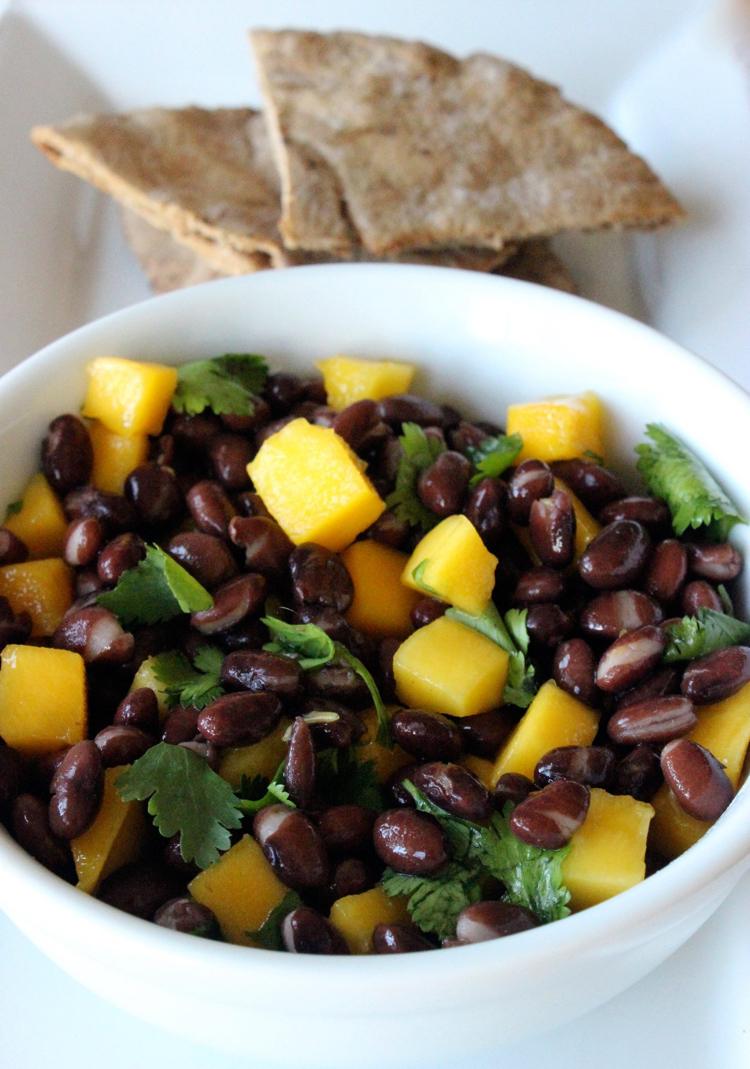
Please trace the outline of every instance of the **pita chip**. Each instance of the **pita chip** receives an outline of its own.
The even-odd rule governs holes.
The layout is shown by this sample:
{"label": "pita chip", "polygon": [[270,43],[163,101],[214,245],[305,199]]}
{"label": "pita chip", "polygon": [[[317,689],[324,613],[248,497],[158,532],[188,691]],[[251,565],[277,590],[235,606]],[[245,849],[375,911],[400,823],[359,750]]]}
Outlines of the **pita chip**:
{"label": "pita chip", "polygon": [[513,257],[496,272],[504,276],[532,282],[570,293],[577,293],[577,287],[567,268],[545,240],[535,240],[524,243]]}
{"label": "pita chip", "polygon": [[657,226],[681,218],[683,210],[653,172],[598,118],[566,101],[557,89],[500,58],[480,53],[461,60],[425,44],[362,34],[256,30],[251,36],[282,186],[281,234],[288,248],[345,253],[358,243],[378,257],[408,248],[464,246],[501,249],[508,243],[574,229]]}

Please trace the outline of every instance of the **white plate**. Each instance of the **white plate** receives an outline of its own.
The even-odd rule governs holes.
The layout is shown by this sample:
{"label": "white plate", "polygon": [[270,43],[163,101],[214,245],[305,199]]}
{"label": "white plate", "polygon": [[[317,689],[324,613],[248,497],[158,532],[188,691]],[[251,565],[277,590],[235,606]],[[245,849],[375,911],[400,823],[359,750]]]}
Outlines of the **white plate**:
{"label": "white plate", "polygon": [[[146,285],[123,243],[113,207],[73,178],[57,173],[29,146],[26,133],[33,122],[57,121],[78,110],[189,103],[234,105],[259,101],[243,30],[253,24],[356,28],[426,38],[460,53],[481,48],[498,52],[563,85],[569,97],[604,114],[670,183],[692,215],[686,227],[668,235],[575,237],[560,241],[585,294],[642,317],[750,387],[750,327],[746,296],[750,289],[750,148],[746,73],[738,59],[742,38],[725,5],[691,0],[566,0],[536,0],[532,6],[508,0],[433,0],[427,2],[319,0],[314,6],[286,0],[268,4],[222,0],[30,0],[13,4],[0,23],[0,128],[4,153],[0,173],[0,370],[82,322],[146,296]],[[563,1067],[624,1069],[634,1064],[737,1069],[750,1057],[743,1007],[747,1005],[748,879],[698,937],[650,978],[588,1018],[550,1035],[542,1050],[499,1050],[493,1068],[553,1059]],[[106,1051],[111,1069],[132,1064],[133,1048],[144,1067],[205,1065],[205,1052],[182,1044],[103,1005],[68,980],[0,919],[0,1032],[4,1062],[22,1069],[54,1061],[58,1069],[75,1069],[88,1062],[81,1050]],[[212,1055],[212,1067],[223,1069],[223,1059]]]}

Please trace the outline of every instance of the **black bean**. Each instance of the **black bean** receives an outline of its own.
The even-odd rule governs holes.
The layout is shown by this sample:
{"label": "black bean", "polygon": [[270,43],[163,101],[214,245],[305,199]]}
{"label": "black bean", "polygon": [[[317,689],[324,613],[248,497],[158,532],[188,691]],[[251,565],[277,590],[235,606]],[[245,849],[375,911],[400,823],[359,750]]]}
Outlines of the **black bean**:
{"label": "black bean", "polygon": [[682,612],[687,615],[697,615],[700,609],[710,609],[717,612],[723,611],[723,603],[716,589],[706,580],[698,579],[687,583],[683,590],[680,603]]}
{"label": "black bean", "polygon": [[658,755],[648,745],[640,745],[635,748],[620,761],[615,769],[612,782],[609,789],[612,793],[620,795],[626,794],[642,801],[649,801],[660,787],[663,779]]}
{"label": "black bean", "polygon": [[315,789],[316,775],[316,761],[313,740],[309,727],[303,717],[299,716],[294,719],[289,740],[284,773],[285,784],[292,801],[301,808],[307,808],[310,804]]}
{"label": "black bean", "polygon": [[200,871],[194,861],[186,862],[183,857],[180,842],[180,835],[176,834],[165,841],[161,856],[163,862],[167,867],[183,877],[186,882],[192,879]]}
{"label": "black bean", "polygon": [[217,478],[228,490],[242,490],[250,487],[251,483],[247,468],[254,454],[253,444],[246,438],[236,434],[227,433],[218,435],[212,439],[209,449],[209,455]]}
{"label": "black bean", "polygon": [[469,455],[486,440],[488,436],[487,432],[479,426],[460,419],[457,424],[450,429],[448,437],[452,449],[465,454]]}
{"label": "black bean", "polygon": [[0,820],[8,812],[12,803],[21,790],[24,778],[23,766],[20,754],[13,748],[6,744],[4,740],[0,737]]}
{"label": "black bean", "polygon": [[12,807],[11,826],[14,837],[27,852],[50,871],[66,879],[70,879],[73,871],[72,859],[67,842],[52,833],[49,823],[49,806],[33,794],[23,793],[16,797]]}
{"label": "black bean", "polygon": [[372,871],[372,867],[367,865],[361,858],[352,857],[343,859],[335,864],[331,883],[331,892],[334,898],[346,897],[353,894],[360,894],[373,887],[376,881]]}
{"label": "black bean", "polygon": [[221,432],[221,424],[218,418],[210,413],[205,412],[195,415],[177,415],[172,421],[169,429],[179,446],[194,457],[205,453],[212,439]]}
{"label": "black bean", "polygon": [[113,535],[121,531],[130,530],[136,526],[137,520],[134,508],[124,496],[97,490],[88,485],[68,492],[64,500],[64,510],[68,520],[89,516],[98,519],[107,535]]}
{"label": "black bean", "polygon": [[146,545],[136,533],[128,532],[119,535],[103,546],[99,553],[97,561],[97,574],[102,583],[106,585],[115,585],[124,573],[137,565],[146,556]]}
{"label": "black bean", "polygon": [[258,742],[272,731],[281,717],[282,708],[278,696],[269,692],[251,693],[243,692],[222,696],[204,708],[199,714],[197,722],[198,731],[209,741],[220,747],[245,745]]}
{"label": "black bean", "polygon": [[382,544],[398,549],[404,546],[409,536],[411,528],[407,522],[397,518],[393,511],[387,510],[369,527],[365,533],[370,538]]}
{"label": "black bean", "polygon": [[658,529],[668,527],[670,523],[670,515],[667,503],[658,498],[643,496],[630,496],[612,502],[605,506],[599,514],[600,521],[605,524],[626,520],[636,522],[644,526]]}
{"label": "black bean", "polygon": [[265,855],[285,884],[296,889],[323,887],[329,882],[329,863],[324,843],[317,829],[308,817],[298,810],[290,809],[282,805],[265,807],[255,815],[253,826],[253,832]]}
{"label": "black bean", "polygon": [[182,707],[178,706],[171,711],[164,722],[162,733],[162,740],[174,745],[193,740],[198,733],[198,710],[193,707]]}
{"label": "black bean", "polygon": [[185,495],[185,501],[198,530],[204,533],[222,538],[228,537],[228,524],[236,511],[223,488],[218,482],[210,480],[201,480],[193,485]]}
{"label": "black bean", "polygon": [[251,401],[252,411],[244,414],[232,413],[221,413],[220,419],[223,426],[228,430],[235,433],[247,434],[268,422],[271,417],[270,405],[261,396],[253,395]]}
{"label": "black bean", "polygon": [[287,951],[293,953],[318,954],[348,954],[349,950],[345,940],[329,921],[314,909],[306,906],[300,906],[285,916],[281,928],[282,940]]}
{"label": "black bean", "polygon": [[289,557],[294,547],[282,528],[272,519],[261,516],[244,517],[234,516],[229,525],[229,534],[231,541],[245,551],[245,564],[247,569],[272,577],[278,576],[286,570]]}
{"label": "black bean", "polygon": [[531,569],[523,573],[519,578],[512,599],[515,605],[527,606],[542,603],[555,603],[563,596],[565,589],[565,580],[561,573],[551,568],[540,566]]}
{"label": "black bean", "polygon": [[262,608],[267,592],[267,580],[257,572],[239,576],[222,585],[213,595],[213,605],[208,609],[193,613],[191,617],[191,626],[205,636],[224,632],[238,625],[249,616],[255,614]]}
{"label": "black bean", "polygon": [[257,493],[250,491],[243,491],[233,496],[237,507],[233,510],[237,514],[248,517],[255,516],[262,516],[270,519],[270,514],[266,508],[261,498]]}
{"label": "black bean", "polygon": [[684,672],[681,684],[682,693],[696,704],[707,704],[720,701],[737,692],[750,681],[750,647],[742,646],[732,646],[707,655],[692,662]]}
{"label": "black bean", "polygon": [[685,580],[687,569],[687,551],[684,544],[675,539],[667,539],[660,542],[655,546],[645,574],[644,587],[646,593],[662,602],[671,602],[676,598]]}
{"label": "black bean", "polygon": [[112,724],[98,732],[94,741],[100,752],[103,766],[107,768],[130,764],[139,758],[152,746],[156,743],[155,737],[134,726],[119,724]]}
{"label": "black bean", "polygon": [[737,577],[743,569],[743,559],[741,553],[728,542],[718,544],[690,544],[687,548],[691,573],[695,575],[716,582],[727,582]]}
{"label": "black bean", "polygon": [[82,598],[101,592],[104,585],[99,578],[98,574],[92,569],[86,569],[76,572],[74,579],[74,589],[77,598]]}
{"label": "black bean", "polygon": [[182,498],[174,471],[168,467],[150,462],[138,466],[129,474],[125,482],[125,495],[132,502],[141,523],[149,527],[161,527],[176,519],[182,511]]}
{"label": "black bean", "polygon": [[150,920],[161,906],[181,893],[182,889],[180,880],[175,871],[151,862],[141,862],[128,865],[118,870],[103,881],[97,896],[102,901],[116,908],[146,920]]}
{"label": "black bean", "polygon": [[627,632],[614,641],[603,654],[598,664],[596,672],[596,684],[599,689],[611,693],[624,690],[633,686],[651,672],[661,662],[666,643],[666,637],[663,630],[655,625],[647,625],[633,631]]}
{"label": "black bean", "polygon": [[276,416],[285,414],[294,405],[305,397],[305,386],[300,377],[294,374],[285,372],[275,372],[268,375],[263,392],[265,398],[271,407],[272,411]]}
{"label": "black bean", "polygon": [[513,810],[509,823],[511,831],[525,843],[543,849],[558,849],[567,844],[585,819],[588,810],[590,797],[588,788],[571,780],[558,780],[549,784],[537,793],[532,793]]}
{"label": "black bean", "polygon": [[332,853],[343,854],[359,853],[366,850],[370,844],[375,815],[372,810],[356,804],[342,804],[330,806],[318,816],[318,825],[320,833],[326,846]]}
{"label": "black bean", "polygon": [[526,629],[533,644],[538,647],[555,648],[565,637],[571,633],[575,626],[573,617],[555,604],[535,604],[528,607],[526,621]]}
{"label": "black bean", "polygon": [[615,764],[614,752],[605,746],[576,746],[572,745],[555,748],[549,751],[538,761],[534,774],[535,783],[540,787],[557,780],[568,780],[592,787],[605,787],[611,778]]}
{"label": "black bean", "polygon": [[547,497],[554,492],[554,481],[552,473],[548,465],[540,460],[526,460],[517,466],[508,483],[508,507],[511,518],[517,524],[525,525],[529,523],[530,511],[534,501]]}
{"label": "black bean", "polygon": [[63,494],[88,482],[93,464],[93,449],[87,428],[81,419],[74,415],[66,414],[58,417],[51,422],[42,446],[42,468],[50,484],[59,494]]}
{"label": "black bean", "polygon": [[460,765],[452,763],[433,761],[419,766],[413,770],[411,778],[413,784],[437,806],[458,817],[473,821],[481,821],[488,818],[492,809],[489,793],[484,785],[467,769]]}
{"label": "black bean", "polygon": [[487,477],[482,479],[471,489],[463,512],[474,526],[485,544],[491,550],[498,548],[499,542],[506,529],[508,506],[508,489],[506,483],[498,478]]}
{"label": "black bean", "polygon": [[415,926],[404,924],[386,924],[382,923],[375,926],[372,937],[373,952],[377,954],[409,953],[430,950],[434,949],[433,945]]}
{"label": "black bean", "polygon": [[159,712],[157,699],[153,689],[146,687],[142,687],[134,690],[125,696],[119,704],[114,715],[114,723],[138,728],[145,732],[153,734],[159,729]]}
{"label": "black bean", "polygon": [[425,626],[444,615],[449,605],[430,596],[424,596],[415,603],[410,614],[411,623],[415,629]]}
{"label": "black bean", "polygon": [[153,920],[158,925],[172,930],[207,938],[217,938],[219,934],[219,927],[215,916],[210,909],[187,896],[182,896],[170,900],[160,906],[154,915]]}
{"label": "black bean", "polygon": [[28,557],[28,549],[25,543],[16,535],[5,527],[0,527],[0,566],[10,564],[24,562]]}
{"label": "black bean", "polygon": [[555,651],[553,663],[553,674],[555,681],[559,687],[586,704],[590,705],[595,704],[597,697],[595,678],[596,661],[593,651],[585,639],[573,638],[560,643]]}
{"label": "black bean", "polygon": [[234,576],[237,570],[235,561],[225,543],[214,536],[199,532],[187,532],[174,536],[167,545],[166,549],[170,556],[180,564],[203,585],[211,589],[218,587]]}
{"label": "black bean", "polygon": [[625,519],[615,521],[603,528],[588,545],[579,562],[579,573],[588,585],[600,590],[609,590],[629,586],[639,575],[647,563],[650,549],[650,539],[646,530],[640,523]]}
{"label": "black bean", "polygon": [[72,610],[67,613],[52,637],[52,645],[57,648],[79,653],[87,664],[123,664],[130,660],[133,654],[135,643],[132,633],[125,631],[117,618],[113,613],[101,606],[92,606],[78,610]]}
{"label": "black bean", "polygon": [[261,650],[239,650],[228,654],[222,663],[221,678],[223,684],[227,686],[255,692],[264,691],[271,691],[281,697],[294,697],[300,691],[301,673],[298,663],[291,658]]}
{"label": "black bean", "polygon": [[668,665],[652,673],[633,687],[618,696],[616,708],[619,711],[633,704],[653,698],[658,698],[677,693],[679,690],[681,671],[673,665]]}
{"label": "black bean", "polygon": [[426,508],[442,518],[460,512],[471,472],[471,464],[462,454],[451,451],[445,451],[438,456],[430,466],[423,471],[419,477],[417,487],[418,496]]}
{"label": "black bean", "polygon": [[306,675],[306,686],[310,694],[335,701],[360,706],[369,699],[369,692],[362,679],[349,665],[332,663],[310,671]]}
{"label": "black bean", "polygon": [[294,595],[297,602],[302,605],[325,608],[332,608],[341,613],[345,612],[351,604],[354,591],[352,581],[346,568],[338,555],[314,543],[305,543],[295,548],[289,556],[289,567]]}
{"label": "black bean", "polygon": [[365,439],[368,433],[378,421],[377,407],[375,401],[365,399],[353,403],[335,415],[332,422],[332,426],[335,432],[346,441],[353,450],[357,451]]}
{"label": "black bean", "polygon": [[100,523],[95,517],[84,517],[70,523],[66,532],[63,550],[63,556],[66,562],[74,567],[86,566],[94,561],[101,547],[103,539],[103,531]]}
{"label": "black bean", "polygon": [[409,708],[401,708],[393,714],[390,723],[392,737],[406,752],[423,761],[455,760],[461,752],[461,736],[455,724],[442,715]]}
{"label": "black bean", "polygon": [[467,752],[490,759],[495,757],[500,747],[507,739],[514,727],[514,722],[503,709],[494,709],[487,712],[460,718],[457,723],[463,746]]}
{"label": "black bean", "polygon": [[619,477],[607,468],[593,462],[580,459],[573,459],[553,462],[551,467],[555,475],[563,481],[581,500],[588,508],[597,511],[610,502],[625,496],[625,488]]}
{"label": "black bean", "polygon": [[68,750],[57,769],[50,784],[52,795],[49,812],[50,829],[54,835],[68,840],[78,837],[89,827],[95,818],[100,804],[103,781],[103,766],[100,752],[94,742],[86,740],[74,745]]}
{"label": "black bean", "polygon": [[382,861],[396,871],[410,875],[431,876],[444,865],[448,857],[445,836],[438,822],[431,817],[411,809],[390,809],[378,815],[373,828],[373,841],[376,852]]}
{"label": "black bean", "polygon": [[647,699],[627,706],[615,712],[607,724],[608,735],[617,743],[627,745],[668,742],[691,731],[698,722],[692,702],[680,694],[670,696]]}
{"label": "black bean", "polygon": [[667,744],[662,751],[661,758],[662,773],[678,804],[690,816],[699,821],[715,821],[730,804],[734,796],[734,789],[722,765],[710,751],[691,740],[681,738]]}
{"label": "black bean", "polygon": [[645,625],[660,623],[663,617],[663,613],[658,603],[641,592],[632,590],[622,590],[599,595],[587,604],[579,618],[579,624],[584,633],[590,636],[605,639],[616,639],[622,632],[634,630]]}
{"label": "black bean", "polygon": [[435,426],[442,427],[445,422],[445,415],[441,407],[424,397],[406,394],[388,396],[377,403],[378,418],[393,426],[398,430],[403,422],[415,423],[423,427]]}
{"label": "black bean", "polygon": [[511,935],[537,927],[540,922],[531,911],[522,906],[494,900],[485,900],[467,906],[459,913],[456,925],[456,938],[460,943],[471,944]]}

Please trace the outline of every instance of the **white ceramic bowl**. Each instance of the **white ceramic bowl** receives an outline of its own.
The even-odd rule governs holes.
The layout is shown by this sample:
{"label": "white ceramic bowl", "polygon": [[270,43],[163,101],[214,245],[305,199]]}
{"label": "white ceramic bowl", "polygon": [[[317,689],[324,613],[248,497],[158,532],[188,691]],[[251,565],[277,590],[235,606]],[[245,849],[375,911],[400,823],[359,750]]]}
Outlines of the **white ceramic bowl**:
{"label": "white ceramic bowl", "polygon": [[[336,1069],[353,1066],[468,1065],[471,1057],[591,1010],[647,973],[681,945],[725,898],[748,865],[750,850],[750,794],[746,787],[712,831],[695,848],[626,894],[552,925],[501,940],[448,951],[392,957],[320,958],[252,950],[190,938],[129,917],[76,891],[50,874],[0,832],[0,906],[41,949],[83,984],[132,1013],[236,1053],[247,1063]],[[0,451],[4,457],[1,500],[13,500],[36,464],[45,424],[61,411],[76,410],[84,396],[84,363],[98,354],[176,362],[235,351],[263,352],[276,367],[309,370],[314,359],[339,352],[414,361],[421,369],[416,388],[478,417],[502,421],[507,403],[593,387],[608,405],[609,459],[632,466],[632,448],[649,420],[662,420],[698,451],[748,516],[750,495],[744,439],[750,420],[750,397],[700,360],[636,322],[579,299],[511,280],[432,268],[361,265],[305,268],[222,281],[145,302],[92,324],[47,347],[0,380]]]}

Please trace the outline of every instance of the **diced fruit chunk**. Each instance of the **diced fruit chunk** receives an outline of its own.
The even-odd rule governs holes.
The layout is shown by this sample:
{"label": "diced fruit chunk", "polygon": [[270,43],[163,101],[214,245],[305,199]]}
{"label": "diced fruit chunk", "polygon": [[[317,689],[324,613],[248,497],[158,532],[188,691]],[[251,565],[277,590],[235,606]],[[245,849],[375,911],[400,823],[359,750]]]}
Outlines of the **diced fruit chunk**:
{"label": "diced fruit chunk", "polygon": [[20,510],[7,517],[4,525],[26,544],[31,558],[44,558],[62,555],[67,524],[62,505],[42,472],[33,475],[24,492]]}
{"label": "diced fruit chunk", "polygon": [[281,903],[289,889],[278,879],[257,842],[246,834],[239,842],[190,882],[188,890],[195,900],[212,910],[217,919],[224,937],[228,942],[249,946],[256,945],[249,933],[260,929],[273,909]]}
{"label": "diced fruit chunk", "polygon": [[[424,592],[426,588],[437,597],[471,614],[478,615],[484,611],[492,593],[498,560],[485,546],[475,527],[467,517],[459,514],[447,517],[420,540],[404,568],[402,580],[409,587]],[[419,577],[416,581],[413,572],[422,565]]]}
{"label": "diced fruit chunk", "polygon": [[410,923],[405,896],[388,897],[381,887],[377,886],[365,892],[340,898],[334,902],[330,912],[330,921],[344,938],[352,954],[366,954],[372,952],[372,935],[375,927],[379,924]]}
{"label": "diced fruit chunk", "polygon": [[342,560],[348,571],[354,586],[353,600],[347,615],[348,621],[355,627],[378,638],[389,637],[403,638],[412,630],[411,611],[419,599],[419,595],[402,584],[401,577],[408,558],[403,553],[370,539],[354,542],[342,553]]}
{"label": "diced fruit chunk", "polygon": [[[743,766],[750,741],[750,684],[746,684],[739,692],[715,704],[697,708],[698,723],[687,737],[708,749],[725,767],[725,773],[736,790],[739,784]],[[651,843],[658,852],[668,859],[674,858],[698,841],[711,825],[690,816],[681,809],[669,788],[663,784],[652,801],[656,814],[651,831]]]}
{"label": "diced fruit chunk", "polygon": [[[356,761],[363,763],[373,761],[375,775],[379,783],[385,783],[397,770],[405,765],[413,762],[413,758],[399,746],[395,744],[391,747],[383,745],[377,741],[377,716],[374,709],[369,709],[363,714],[362,719],[365,725],[365,731],[356,745]],[[387,712],[389,717],[397,707],[388,707]]]}
{"label": "diced fruit chunk", "polygon": [[61,558],[49,558],[0,567],[0,596],[7,597],[15,613],[28,612],[32,621],[32,637],[51,636],[59,625],[65,612],[70,608],[73,600],[72,571]]}
{"label": "diced fruit chunk", "polygon": [[101,421],[109,430],[121,435],[156,435],[160,433],[177,383],[177,369],[162,364],[139,362],[116,357],[105,356],[93,359],[87,366],[88,386],[82,412],[84,416]]}
{"label": "diced fruit chunk", "polygon": [[555,478],[555,488],[565,493],[569,498],[576,517],[575,548],[574,564],[576,564],[588,545],[601,530],[601,526],[579,499],[562,480]]}
{"label": "diced fruit chunk", "polygon": [[336,410],[340,410],[357,401],[365,399],[378,400],[389,395],[408,392],[415,372],[415,365],[390,361],[364,360],[341,355],[319,360],[316,365],[323,375],[328,404]]}
{"label": "diced fruit chunk", "polygon": [[653,806],[626,795],[616,796],[594,787],[590,793],[590,803],[585,821],[572,837],[569,852],[563,862],[563,879],[571,893],[571,908],[575,910],[587,908],[626,890],[645,878],[645,854],[649,824],[654,814]]}
{"label": "diced fruit chunk", "polygon": [[508,673],[509,655],[488,638],[448,617],[441,617],[411,634],[398,648],[394,657],[393,667],[398,697],[409,706],[458,717],[470,716],[496,707],[500,704]]}
{"label": "diced fruit chunk", "polygon": [[539,759],[550,750],[562,746],[575,745],[588,746],[593,742],[598,726],[598,713],[558,687],[551,679],[541,686],[525,713],[496,758],[494,769],[494,783],[505,773],[520,773],[533,780],[534,770]]}
{"label": "diced fruit chunk", "polygon": [[458,762],[469,771],[486,787],[491,791],[494,785],[494,767],[493,762],[485,758],[471,754],[466,754],[459,758]]}
{"label": "diced fruit chunk", "polygon": [[285,717],[270,734],[260,741],[252,745],[228,748],[222,751],[221,762],[218,769],[219,774],[235,788],[240,786],[243,776],[250,780],[257,776],[261,776],[269,780],[273,777],[286,753],[287,745],[281,738],[291,723]]}
{"label": "diced fruit chunk", "polygon": [[330,429],[311,424],[299,417],[266,439],[247,470],[266,507],[294,543],[315,542],[333,551],[344,549],[383,512],[385,505],[362,470],[363,464],[343,439]]}
{"label": "diced fruit chunk", "polygon": [[78,888],[86,893],[95,894],[101,881],[125,865],[138,859],[144,846],[147,827],[143,802],[124,802],[120,797],[115,786],[117,779],[130,766],[119,766],[106,769],[101,805],[93,824],[81,835],[70,842],[78,880]]}
{"label": "diced fruit chunk", "polygon": [[135,434],[126,436],[112,432],[100,422],[94,420],[89,426],[89,433],[93,449],[93,465],[91,477],[91,484],[101,491],[122,494],[126,476],[148,458],[149,444],[148,437],[144,434]]}
{"label": "diced fruit chunk", "polygon": [[130,688],[130,692],[142,688],[150,688],[156,696],[160,720],[162,723],[170,712],[167,697],[167,688],[157,675],[155,669],[156,656],[152,656],[145,659],[136,671]]}
{"label": "diced fruit chunk", "polygon": [[87,699],[85,666],[80,654],[57,649],[10,644],[3,649],[0,665],[0,737],[23,754],[34,755],[52,752],[85,739],[87,722]]}
{"label": "diced fruit chunk", "polygon": [[589,452],[601,456],[603,451],[603,407],[597,395],[589,391],[582,394],[565,397],[554,397],[543,401],[512,405],[508,409],[506,425],[508,434],[519,433],[523,441],[523,447],[518,461],[531,458],[550,461],[580,457]]}

